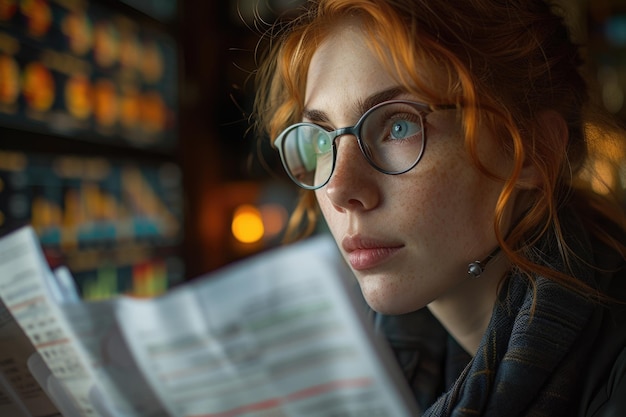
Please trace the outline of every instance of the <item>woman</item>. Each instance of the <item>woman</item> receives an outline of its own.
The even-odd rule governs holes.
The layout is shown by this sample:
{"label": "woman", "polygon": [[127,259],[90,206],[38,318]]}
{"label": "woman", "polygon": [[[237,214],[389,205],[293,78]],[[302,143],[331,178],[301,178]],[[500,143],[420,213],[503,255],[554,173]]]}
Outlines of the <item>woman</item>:
{"label": "woman", "polygon": [[575,416],[626,415],[626,285],[623,207],[590,186],[599,180],[590,168],[597,159],[590,144],[616,139],[619,130],[592,107],[586,84],[579,71],[580,57],[562,21],[543,0],[465,0],[459,3],[436,0],[320,0],[311,2],[304,13],[277,32],[258,74],[257,123],[274,141],[289,176],[305,190],[292,220],[293,237],[310,233],[320,211],[346,260],[350,265],[378,325],[387,336],[421,407],[428,416]]}

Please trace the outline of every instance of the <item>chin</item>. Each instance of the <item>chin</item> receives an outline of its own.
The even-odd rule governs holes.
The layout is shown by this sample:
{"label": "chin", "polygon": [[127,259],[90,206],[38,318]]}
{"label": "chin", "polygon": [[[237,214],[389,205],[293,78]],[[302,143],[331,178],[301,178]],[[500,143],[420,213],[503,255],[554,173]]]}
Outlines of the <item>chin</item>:
{"label": "chin", "polygon": [[415,283],[410,279],[403,279],[393,275],[387,274],[355,274],[363,297],[366,302],[372,310],[381,314],[390,315],[399,315],[413,312],[422,308],[430,301],[424,297],[428,294],[422,290],[415,287]]}
{"label": "chin", "polygon": [[366,291],[363,291],[363,295],[365,300],[371,309],[378,313],[386,315],[400,315],[409,313],[417,310],[424,306],[406,299],[406,296],[382,296],[378,293],[370,294]]}

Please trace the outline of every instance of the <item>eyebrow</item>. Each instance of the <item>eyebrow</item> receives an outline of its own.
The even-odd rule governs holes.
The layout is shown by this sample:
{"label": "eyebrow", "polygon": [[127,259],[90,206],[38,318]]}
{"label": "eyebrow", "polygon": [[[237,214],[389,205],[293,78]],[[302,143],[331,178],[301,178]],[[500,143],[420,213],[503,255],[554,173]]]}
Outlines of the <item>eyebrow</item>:
{"label": "eyebrow", "polygon": [[[401,95],[406,93],[406,91],[399,87],[393,87],[376,93],[356,102],[354,108],[355,117],[358,118],[371,108],[380,103],[396,98]],[[309,109],[305,108],[303,111],[303,118],[309,120],[314,123],[329,123],[330,119],[324,111],[313,109]]]}

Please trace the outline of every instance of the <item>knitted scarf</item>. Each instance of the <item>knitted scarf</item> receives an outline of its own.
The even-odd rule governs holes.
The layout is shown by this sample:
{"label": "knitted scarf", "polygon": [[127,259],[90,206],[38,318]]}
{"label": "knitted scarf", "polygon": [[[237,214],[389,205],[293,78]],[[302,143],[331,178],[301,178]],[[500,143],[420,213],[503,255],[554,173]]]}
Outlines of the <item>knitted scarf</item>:
{"label": "knitted scarf", "polygon": [[[590,352],[590,340],[593,336],[583,331],[592,314],[593,304],[550,280],[540,277],[536,278],[536,292],[532,290],[527,281],[521,274],[511,273],[504,285],[494,308],[491,320],[476,354],[447,393],[440,397],[423,415],[431,417],[464,416],[502,417],[571,415],[572,406],[576,406],[582,366]],[[542,262],[560,270],[565,270],[553,240],[543,247]],[[592,283],[593,271],[580,262],[574,266],[575,276],[588,283]]]}

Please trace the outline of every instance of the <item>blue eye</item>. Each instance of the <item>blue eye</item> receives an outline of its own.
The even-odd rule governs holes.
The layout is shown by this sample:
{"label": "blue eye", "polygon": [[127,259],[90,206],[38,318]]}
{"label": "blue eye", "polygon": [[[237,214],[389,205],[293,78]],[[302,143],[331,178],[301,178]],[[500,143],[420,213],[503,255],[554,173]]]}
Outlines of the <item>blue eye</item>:
{"label": "blue eye", "polygon": [[318,153],[323,154],[331,151],[331,147],[332,145],[331,140],[330,140],[328,135],[324,133],[320,133],[317,138],[316,142]]}
{"label": "blue eye", "polygon": [[391,126],[390,138],[398,140],[405,139],[418,133],[422,130],[420,124],[411,122],[406,120],[395,120]]}

